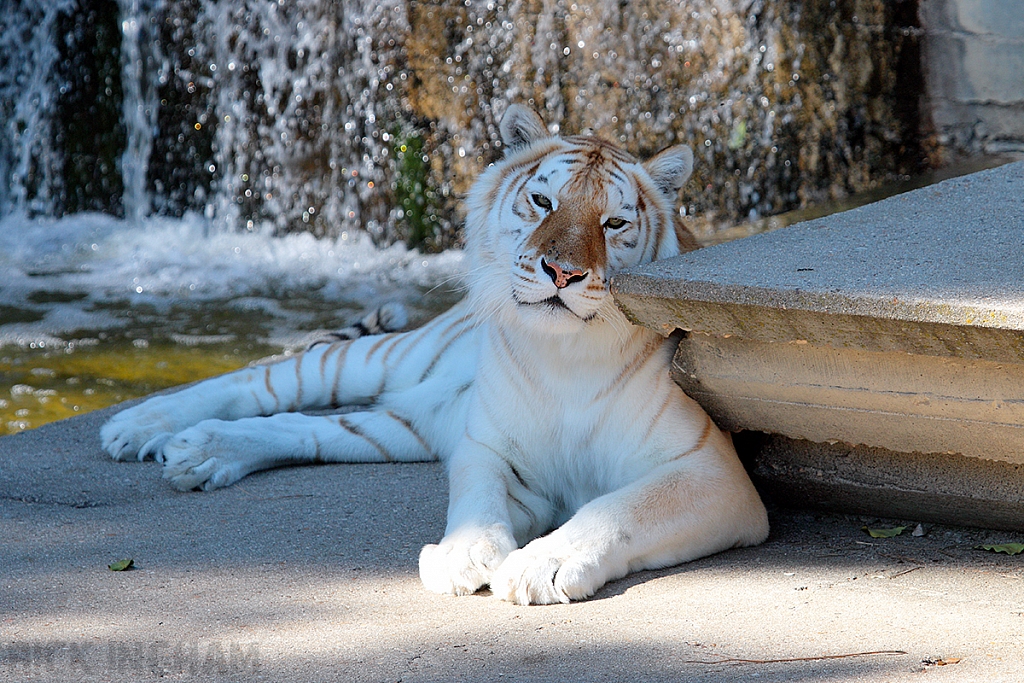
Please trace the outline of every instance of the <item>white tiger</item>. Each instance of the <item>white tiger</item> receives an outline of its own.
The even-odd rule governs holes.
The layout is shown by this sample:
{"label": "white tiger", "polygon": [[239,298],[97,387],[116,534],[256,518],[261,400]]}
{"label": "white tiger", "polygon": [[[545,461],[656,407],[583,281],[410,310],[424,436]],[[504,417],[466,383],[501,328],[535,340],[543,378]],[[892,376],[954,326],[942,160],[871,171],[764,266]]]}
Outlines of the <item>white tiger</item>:
{"label": "white tiger", "polygon": [[[506,155],[482,174],[469,192],[466,228],[467,298],[419,330],[320,344],[282,363],[244,369],[137,405],[114,416],[102,429],[103,446],[116,459],[153,457],[164,462],[164,477],[181,490],[224,487],[255,471],[291,463],[425,461],[440,458],[447,467],[450,489],[447,529],[439,544],[423,547],[419,561],[422,583],[434,592],[464,595],[489,585],[496,596],[519,604],[567,602],[588,597],[607,582],[637,570],[669,566],[727,549],[761,543],[769,533],[766,512],[727,436],[669,378],[673,342],[627,321],[609,294],[610,279],[619,270],[675,254],[692,243],[674,213],[675,197],[692,169],[692,152],[685,146],[670,147],[643,164],[596,136],[553,137],[535,111],[513,104],[500,124]],[[364,409],[340,415],[310,416],[301,411],[355,405]]]}

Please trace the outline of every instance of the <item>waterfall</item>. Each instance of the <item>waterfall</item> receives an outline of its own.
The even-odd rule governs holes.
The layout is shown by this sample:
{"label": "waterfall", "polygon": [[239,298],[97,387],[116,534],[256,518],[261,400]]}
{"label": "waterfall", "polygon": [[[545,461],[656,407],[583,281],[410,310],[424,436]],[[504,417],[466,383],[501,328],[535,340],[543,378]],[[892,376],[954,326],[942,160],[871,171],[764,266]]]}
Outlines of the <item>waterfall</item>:
{"label": "waterfall", "polygon": [[3,133],[0,137],[0,175],[6,182],[0,183],[0,214],[14,211],[29,212],[46,212],[59,186],[57,162],[58,154],[53,125],[59,86],[52,78],[60,55],[54,36],[58,17],[73,8],[75,0],[55,0],[40,6],[30,3],[15,10],[0,12],[0,64],[6,65],[0,72],[0,118],[3,122]]}
{"label": "waterfall", "polygon": [[914,1],[839,3],[786,0],[706,0],[624,3],[611,0],[467,0],[434,3],[400,0],[18,0],[0,16],[0,175],[0,215],[53,217],[98,210],[137,225],[152,217],[200,216],[215,231],[308,232],[318,237],[365,231],[380,245],[401,240],[432,250],[458,244],[457,206],[472,179],[501,152],[497,123],[510,101],[526,102],[539,109],[551,125],[570,132],[588,127],[641,156],[682,141],[694,147],[698,166],[684,197],[686,217],[695,229],[729,223],[859,191],[920,168],[924,162],[917,108],[921,85]]}
{"label": "waterfall", "polygon": [[[382,107],[376,91],[390,92],[387,46],[382,49],[372,31],[392,24],[402,31],[400,3],[314,2],[171,2],[148,0],[46,0],[39,7],[30,2],[2,15],[0,45],[0,112],[5,128],[0,150],[0,213],[57,216],[83,208],[100,208],[136,223],[153,214],[177,216],[196,211],[226,229],[255,229],[257,223],[269,223],[280,232],[305,228],[319,235],[363,228],[382,235],[391,217],[386,188],[383,169],[390,146],[389,124],[377,120]],[[104,191],[98,185],[77,188],[65,172],[79,156],[68,144],[67,119],[87,127],[91,104],[72,97],[76,85],[66,72],[92,31],[113,15],[121,40],[97,46],[120,65],[119,87],[107,88],[105,105],[119,111],[120,144],[105,152],[105,187],[118,186],[104,204],[75,201],[74,190],[83,190],[91,199]],[[102,76],[96,63],[77,63],[79,81],[93,82]]]}
{"label": "waterfall", "polygon": [[159,53],[160,44],[151,33],[148,19],[154,12],[140,0],[119,0],[122,36],[122,58],[123,118],[126,130],[127,144],[121,158],[121,169],[124,189],[122,201],[126,218],[133,223],[141,222],[151,211],[151,198],[147,186],[147,178],[154,137],[157,133],[157,115],[158,109],[157,90],[159,82],[166,80],[166,66]]}

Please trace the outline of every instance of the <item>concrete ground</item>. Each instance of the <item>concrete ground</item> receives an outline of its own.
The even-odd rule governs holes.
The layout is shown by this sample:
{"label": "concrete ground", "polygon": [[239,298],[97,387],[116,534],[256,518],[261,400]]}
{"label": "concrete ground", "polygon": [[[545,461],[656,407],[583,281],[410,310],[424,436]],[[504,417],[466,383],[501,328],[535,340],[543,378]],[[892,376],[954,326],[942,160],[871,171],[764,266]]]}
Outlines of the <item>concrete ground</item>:
{"label": "concrete ground", "polygon": [[[311,466],[263,473],[213,493],[177,493],[162,481],[158,464],[115,463],[101,452],[97,432],[109,409],[0,439],[0,681],[264,680],[269,681],[886,681],[1024,681],[1024,557],[976,550],[980,543],[1024,542],[1024,535],[933,526],[917,537],[908,529],[896,539],[872,539],[861,526],[893,526],[896,521],[796,512],[771,505],[772,535],[761,547],[729,552],[679,567],[637,574],[609,585],[588,602],[548,607],[518,607],[483,594],[453,599],[422,590],[416,570],[419,547],[442,534],[446,502],[444,475],[438,465]],[[108,563],[134,558],[134,570],[113,573]]]}

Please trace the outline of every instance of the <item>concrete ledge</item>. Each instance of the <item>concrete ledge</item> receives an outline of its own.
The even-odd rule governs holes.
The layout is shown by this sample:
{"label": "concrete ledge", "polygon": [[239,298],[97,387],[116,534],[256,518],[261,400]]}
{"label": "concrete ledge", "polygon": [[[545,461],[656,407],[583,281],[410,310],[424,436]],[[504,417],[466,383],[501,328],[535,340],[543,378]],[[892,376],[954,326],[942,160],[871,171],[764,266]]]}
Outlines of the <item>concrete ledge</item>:
{"label": "concrete ledge", "polygon": [[819,443],[754,432],[744,432],[735,436],[737,448],[751,459],[751,475],[759,489],[775,504],[793,508],[810,508],[859,514],[870,514],[922,522],[949,523],[995,529],[1024,530],[1024,505],[1020,505],[1024,466],[951,454],[897,453],[883,449]]}
{"label": "concrete ledge", "polygon": [[[1024,417],[1024,161],[962,177],[842,213],[648,265],[617,277],[613,287],[620,305],[634,321],[665,333],[685,329],[674,363],[674,379],[726,429],[771,433],[783,440],[746,442],[763,480],[832,501],[835,509],[958,523],[1024,527]],[[890,471],[893,479],[865,485],[857,477],[820,465],[831,460],[862,461],[858,447],[873,452],[871,471]],[[980,499],[973,495],[991,470],[1008,483]],[[909,463],[924,456],[943,465],[926,475]],[[818,465],[808,468],[804,457],[813,452]]]}
{"label": "concrete ledge", "polygon": [[[618,301],[642,324],[662,329],[696,329],[717,333],[732,325],[746,331],[770,325],[770,321],[746,320],[730,314],[735,306],[752,306],[785,320],[804,314],[822,314],[826,320],[842,316],[873,324],[873,331],[901,336],[914,326],[930,323],[971,329],[988,328],[1019,345],[1024,318],[1024,161],[946,181],[849,211],[641,266],[614,279]],[[778,329],[771,341],[803,338],[798,324],[792,330]]]}
{"label": "concrete ledge", "polygon": [[905,452],[959,453],[980,458],[1024,464],[1024,364],[894,353],[880,353],[805,344],[772,344],[738,338],[717,338],[696,334],[681,341],[673,366],[673,377],[687,393],[705,406],[717,419],[721,427],[735,431],[752,428],[818,442],[839,440]]}

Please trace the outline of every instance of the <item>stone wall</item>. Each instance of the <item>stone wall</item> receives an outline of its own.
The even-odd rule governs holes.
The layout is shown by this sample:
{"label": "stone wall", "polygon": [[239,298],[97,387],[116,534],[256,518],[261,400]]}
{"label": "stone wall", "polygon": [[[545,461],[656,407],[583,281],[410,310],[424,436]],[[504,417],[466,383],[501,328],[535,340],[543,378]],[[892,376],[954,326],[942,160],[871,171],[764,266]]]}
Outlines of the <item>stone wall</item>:
{"label": "stone wall", "polygon": [[939,147],[946,155],[978,153],[1024,155],[1024,4],[1019,0],[920,0],[919,15],[924,32],[924,64],[926,80],[925,108],[931,117]]}

